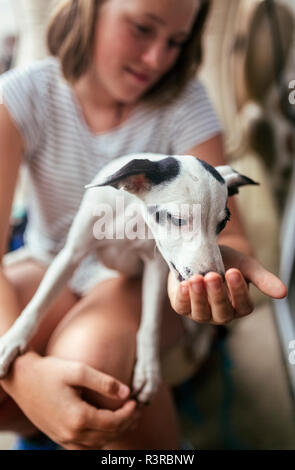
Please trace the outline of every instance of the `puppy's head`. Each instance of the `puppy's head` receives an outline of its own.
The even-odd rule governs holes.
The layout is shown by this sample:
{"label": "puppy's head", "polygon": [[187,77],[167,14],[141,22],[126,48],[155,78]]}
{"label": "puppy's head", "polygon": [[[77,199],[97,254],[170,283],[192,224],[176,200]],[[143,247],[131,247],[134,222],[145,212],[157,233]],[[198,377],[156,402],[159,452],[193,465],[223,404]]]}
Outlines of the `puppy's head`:
{"label": "puppy's head", "polygon": [[152,154],[143,154],[136,156],[112,175],[108,176],[105,180],[92,186],[112,186],[117,189],[122,189],[138,197],[142,202],[143,216],[155,239],[159,250],[171,269],[175,273],[179,280],[187,279],[194,274],[204,274],[210,271],[215,271],[223,275],[224,268],[217,242],[218,235],[224,228],[230,216],[227,206],[228,197],[237,193],[240,186],[257,183],[245,176],[240,174],[228,166],[213,167],[207,163],[193,156],[168,156]]}

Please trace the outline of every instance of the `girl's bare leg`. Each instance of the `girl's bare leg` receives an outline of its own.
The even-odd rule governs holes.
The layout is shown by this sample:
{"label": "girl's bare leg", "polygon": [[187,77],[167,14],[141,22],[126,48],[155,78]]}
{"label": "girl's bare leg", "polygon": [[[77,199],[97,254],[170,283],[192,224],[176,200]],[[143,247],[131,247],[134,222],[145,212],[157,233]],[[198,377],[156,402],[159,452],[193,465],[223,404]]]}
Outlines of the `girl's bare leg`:
{"label": "girl's bare leg", "polygon": [[[47,347],[46,354],[68,359],[81,361],[113,376],[130,385],[135,361],[136,339],[136,333],[139,326],[141,311],[141,280],[129,280],[119,277],[99,284],[69,312],[59,324],[50,339]],[[119,440],[108,445],[104,449],[178,449],[180,445],[180,437],[176,415],[169,387],[163,383],[151,404],[144,409],[137,429],[125,433]],[[180,318],[173,312],[167,298],[164,313],[162,325],[162,350],[172,344],[183,332]],[[83,395],[87,401],[100,408],[117,409],[122,402],[103,398],[97,393],[85,390]]]}

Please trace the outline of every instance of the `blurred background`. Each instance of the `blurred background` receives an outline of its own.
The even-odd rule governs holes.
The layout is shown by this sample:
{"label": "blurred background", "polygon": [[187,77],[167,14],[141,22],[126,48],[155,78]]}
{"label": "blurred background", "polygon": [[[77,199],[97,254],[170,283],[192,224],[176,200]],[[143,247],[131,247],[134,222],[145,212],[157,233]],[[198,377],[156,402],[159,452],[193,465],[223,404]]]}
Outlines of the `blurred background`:
{"label": "blurred background", "polygon": [[[288,299],[272,302],[250,287],[256,306],[253,314],[226,327],[217,327],[216,338],[206,359],[194,369],[194,373],[183,374],[186,365],[179,359],[167,358],[166,368],[172,384],[184,436],[189,447],[199,449],[295,449],[295,366],[292,353],[295,349],[295,176],[294,168],[295,152],[295,105],[290,98],[295,76],[295,0],[213,0],[204,40],[204,61],[201,74],[224,128],[226,153],[233,167],[262,184],[256,188],[244,189],[237,198],[246,231],[253,245],[257,258],[270,270],[280,275],[289,288]],[[0,74],[13,67],[24,66],[47,55],[45,44],[46,23],[51,11],[60,0],[0,0]],[[26,176],[23,168],[18,184],[11,221],[11,234],[10,249],[16,249],[21,243],[26,217]],[[0,432],[0,449],[10,449],[15,438],[11,433]],[[169,364],[173,363],[173,372]]]}

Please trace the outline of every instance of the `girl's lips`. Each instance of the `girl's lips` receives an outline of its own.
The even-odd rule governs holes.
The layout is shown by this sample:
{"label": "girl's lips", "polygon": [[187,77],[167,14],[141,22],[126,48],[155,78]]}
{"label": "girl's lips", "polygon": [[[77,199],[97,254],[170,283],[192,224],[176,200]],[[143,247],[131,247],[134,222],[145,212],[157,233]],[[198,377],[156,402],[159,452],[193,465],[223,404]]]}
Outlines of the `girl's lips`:
{"label": "girl's lips", "polygon": [[151,81],[150,77],[148,75],[140,73],[137,72],[128,67],[126,69],[131,75],[142,83],[146,83],[145,84]]}

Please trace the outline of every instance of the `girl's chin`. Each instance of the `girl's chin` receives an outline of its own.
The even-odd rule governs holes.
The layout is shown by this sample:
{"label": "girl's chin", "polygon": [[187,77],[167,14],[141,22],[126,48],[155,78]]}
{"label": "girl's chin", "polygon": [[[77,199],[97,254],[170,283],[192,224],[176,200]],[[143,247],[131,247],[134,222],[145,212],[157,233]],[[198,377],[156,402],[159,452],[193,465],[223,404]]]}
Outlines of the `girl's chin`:
{"label": "girl's chin", "polygon": [[141,98],[145,92],[145,89],[144,91],[132,90],[125,90],[127,89],[118,91],[118,93],[116,93],[116,98],[121,102],[127,104],[133,104]]}

